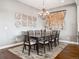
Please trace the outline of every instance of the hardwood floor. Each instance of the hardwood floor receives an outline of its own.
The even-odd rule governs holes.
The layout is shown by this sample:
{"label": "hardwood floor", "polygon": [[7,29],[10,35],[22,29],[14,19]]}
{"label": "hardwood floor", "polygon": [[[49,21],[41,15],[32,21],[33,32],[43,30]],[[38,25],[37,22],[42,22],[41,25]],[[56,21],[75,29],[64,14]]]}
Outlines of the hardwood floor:
{"label": "hardwood floor", "polygon": [[[68,45],[65,49],[64,47],[64,50],[59,53],[56,57],[55,59],[79,59],[79,45],[73,45],[72,44]],[[5,50],[0,50],[0,59],[21,59],[21,58],[7,50],[8,49],[3,49]]]}
{"label": "hardwood floor", "polygon": [[61,51],[59,55],[57,55],[55,59],[79,59],[79,45],[70,45],[72,44],[68,45],[62,52]]}
{"label": "hardwood floor", "polygon": [[21,59],[21,58],[17,56],[14,54],[13,54],[7,50],[0,50],[0,59]]}

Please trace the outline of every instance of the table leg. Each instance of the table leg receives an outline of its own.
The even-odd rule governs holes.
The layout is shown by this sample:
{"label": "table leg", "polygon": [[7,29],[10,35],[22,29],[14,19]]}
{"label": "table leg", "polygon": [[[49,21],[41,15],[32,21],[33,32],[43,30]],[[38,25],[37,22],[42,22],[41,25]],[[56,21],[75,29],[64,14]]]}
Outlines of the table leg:
{"label": "table leg", "polygon": [[39,43],[38,38],[36,44],[37,55],[39,55]]}

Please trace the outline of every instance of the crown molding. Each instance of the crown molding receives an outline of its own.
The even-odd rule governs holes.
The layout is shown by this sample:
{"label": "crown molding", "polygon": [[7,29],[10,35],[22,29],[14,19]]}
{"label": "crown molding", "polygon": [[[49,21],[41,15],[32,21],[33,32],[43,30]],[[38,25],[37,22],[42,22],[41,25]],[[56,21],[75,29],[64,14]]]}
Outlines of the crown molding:
{"label": "crown molding", "polygon": [[75,0],[77,6],[79,6],[79,0]]}

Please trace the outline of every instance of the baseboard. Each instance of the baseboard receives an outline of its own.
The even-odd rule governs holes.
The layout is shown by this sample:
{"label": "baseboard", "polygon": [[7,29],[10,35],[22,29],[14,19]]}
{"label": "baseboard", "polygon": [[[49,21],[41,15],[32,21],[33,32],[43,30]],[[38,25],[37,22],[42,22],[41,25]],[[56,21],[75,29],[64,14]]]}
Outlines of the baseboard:
{"label": "baseboard", "polygon": [[68,41],[64,40],[60,40],[58,41],[70,44],[79,44],[76,42]]}
{"label": "baseboard", "polygon": [[0,49],[3,49],[15,46],[23,44],[23,42],[18,42],[20,43],[12,44],[0,47]]}

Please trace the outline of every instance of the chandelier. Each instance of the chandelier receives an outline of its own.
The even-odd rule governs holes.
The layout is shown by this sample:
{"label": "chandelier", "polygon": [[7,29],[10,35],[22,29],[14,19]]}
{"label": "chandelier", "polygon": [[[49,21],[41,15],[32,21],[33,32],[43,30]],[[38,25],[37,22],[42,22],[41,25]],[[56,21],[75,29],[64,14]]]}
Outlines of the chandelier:
{"label": "chandelier", "polygon": [[38,13],[40,17],[41,16],[44,20],[45,18],[49,13],[47,10],[46,11],[45,4],[44,0],[43,1],[43,6],[42,10]]}

